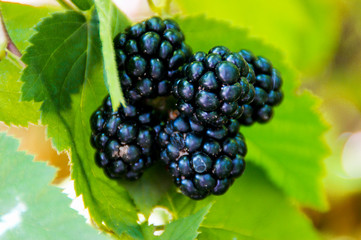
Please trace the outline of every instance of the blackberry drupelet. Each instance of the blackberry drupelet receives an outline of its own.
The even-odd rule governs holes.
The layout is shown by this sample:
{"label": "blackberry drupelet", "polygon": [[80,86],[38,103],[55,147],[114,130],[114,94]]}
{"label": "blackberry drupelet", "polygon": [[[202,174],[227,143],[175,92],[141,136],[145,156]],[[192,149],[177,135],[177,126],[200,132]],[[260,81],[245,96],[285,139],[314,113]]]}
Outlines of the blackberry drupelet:
{"label": "blackberry drupelet", "polygon": [[92,134],[91,139],[92,146],[96,149],[95,160],[97,165],[103,169],[108,177],[114,179],[124,178],[130,180],[135,180],[141,177],[142,172],[152,164],[154,157],[155,134],[154,130],[154,126],[157,122],[153,110],[146,107],[141,107],[133,105],[129,105],[126,107],[120,107],[118,111],[113,112],[110,97],[106,97],[101,107],[92,114],[91,121]]}
{"label": "blackberry drupelet", "polygon": [[246,145],[243,137],[239,132],[240,123],[236,120],[230,120],[228,124],[218,128],[205,128],[201,123],[197,122],[194,118],[181,115],[175,119],[168,121],[158,133],[158,143],[161,149],[160,158],[167,166],[168,170],[172,176],[176,185],[180,188],[181,192],[192,199],[198,200],[202,199],[211,194],[217,195],[221,195],[225,193],[236,178],[243,174],[245,166],[244,157],[247,151]]}
{"label": "blackberry drupelet", "polygon": [[195,53],[190,62],[183,67],[181,77],[174,82],[173,89],[174,96],[178,99],[177,104],[178,110],[183,114],[197,118],[203,125],[213,127],[220,127],[228,122],[229,119],[237,119],[243,114],[243,106],[242,99],[247,102],[245,98],[249,98],[249,92],[252,87],[249,83],[247,78],[249,74],[249,66],[242,56],[237,53],[232,53],[227,47],[219,46],[210,50],[208,54],[201,52]]}
{"label": "blackberry drupelet", "polygon": [[185,38],[177,23],[169,19],[163,20],[158,17],[153,17],[129,28],[123,33],[118,34],[114,39],[114,43],[121,85],[126,97],[131,104],[143,99],[153,98],[159,96],[166,96],[170,94],[173,79],[178,75],[180,67],[187,62],[192,55],[192,51],[188,45],[184,42]]}
{"label": "blackberry drupelet", "polygon": [[247,50],[242,50],[238,53],[249,63],[250,69],[254,70],[255,76],[255,82],[253,83],[254,89],[254,100],[250,103],[244,105],[244,112],[239,120],[242,125],[251,125],[255,122],[264,123],[268,122],[273,116],[273,107],[278,105],[282,102],[283,98],[283,94],[281,90],[282,83],[282,79],[279,71],[274,68],[273,67],[270,61],[263,57],[257,57],[253,55],[253,53]]}

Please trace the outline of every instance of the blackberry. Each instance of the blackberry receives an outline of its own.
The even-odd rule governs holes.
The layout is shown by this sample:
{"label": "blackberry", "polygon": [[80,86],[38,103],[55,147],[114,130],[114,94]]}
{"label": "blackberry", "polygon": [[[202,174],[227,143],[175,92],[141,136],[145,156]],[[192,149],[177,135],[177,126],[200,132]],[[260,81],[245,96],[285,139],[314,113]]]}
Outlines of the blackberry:
{"label": "blackberry", "polygon": [[118,34],[114,39],[114,43],[121,85],[126,98],[132,103],[137,102],[142,99],[153,98],[159,96],[166,96],[170,94],[173,79],[179,74],[179,68],[188,61],[192,54],[192,50],[184,43],[185,38],[178,25],[175,21],[169,19],[163,20],[158,17],[153,17],[145,21],[136,24],[126,29],[125,33]]}
{"label": "blackberry", "polygon": [[243,103],[238,100],[246,98],[250,90],[250,85],[247,79],[249,72],[249,66],[242,56],[237,53],[232,53],[227,47],[219,46],[211,49],[208,53],[200,52],[195,53],[190,62],[183,67],[181,77],[175,81],[173,88],[173,94],[178,99],[177,104],[178,110],[183,114],[197,118],[203,125],[214,127],[219,127],[227,123],[228,119],[237,119],[243,114]]}
{"label": "blackberry", "polygon": [[249,78],[250,80],[254,79],[254,100],[250,103],[244,104],[244,112],[239,120],[242,125],[251,125],[255,122],[264,123],[268,122],[273,116],[273,107],[278,105],[282,102],[283,98],[283,93],[281,90],[282,83],[282,79],[279,71],[274,68],[269,60],[261,56],[257,57],[251,52],[247,50],[241,50],[239,53],[248,63],[251,70],[255,73],[254,78],[251,75]]}
{"label": "blackberry", "polygon": [[155,115],[151,109],[134,105],[129,105],[126,107],[120,107],[118,111],[113,112],[109,95],[105,99],[101,107],[92,114],[91,121],[92,134],[91,139],[92,146],[96,149],[95,160],[97,165],[103,169],[108,177],[114,179],[124,178],[130,180],[135,180],[141,177],[144,170],[151,165],[153,161],[155,138],[154,126],[156,122]]}
{"label": "blackberry", "polygon": [[175,119],[169,121],[159,131],[157,138],[161,149],[160,156],[161,160],[165,163],[176,184],[180,189],[182,193],[191,198],[197,200],[202,199],[211,194],[217,195],[221,195],[225,193],[236,178],[243,174],[245,166],[244,156],[246,155],[247,150],[243,136],[239,132],[240,123],[236,120],[230,120],[228,124],[218,128],[205,128],[201,123],[197,122],[194,118],[181,115]]}

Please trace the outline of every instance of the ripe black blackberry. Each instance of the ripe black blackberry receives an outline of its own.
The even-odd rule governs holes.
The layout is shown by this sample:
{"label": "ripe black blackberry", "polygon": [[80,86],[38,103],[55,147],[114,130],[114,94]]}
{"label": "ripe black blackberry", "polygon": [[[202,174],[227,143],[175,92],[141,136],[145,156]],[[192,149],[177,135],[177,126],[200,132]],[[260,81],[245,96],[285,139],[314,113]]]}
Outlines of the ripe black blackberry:
{"label": "ripe black blackberry", "polygon": [[185,195],[196,200],[202,199],[210,194],[219,195],[224,194],[236,178],[243,174],[245,166],[244,156],[246,155],[247,150],[243,136],[239,132],[240,123],[236,120],[230,120],[228,126],[224,126],[217,128],[206,128],[194,119],[180,114],[175,120],[170,120],[158,133],[158,142],[161,148],[160,158],[166,165],[176,184]]}
{"label": "ripe black blackberry", "polygon": [[92,134],[91,139],[92,146],[96,149],[95,160],[97,165],[103,168],[108,177],[114,179],[124,178],[130,180],[136,180],[142,175],[143,171],[151,165],[153,161],[155,138],[154,126],[156,122],[154,112],[150,108],[131,105],[124,107],[121,106],[118,111],[113,112],[109,95],[105,99],[101,107],[92,114],[91,121]]}
{"label": "ripe black blackberry", "polygon": [[278,105],[282,102],[283,98],[283,94],[281,90],[282,83],[282,79],[279,71],[274,68],[273,67],[270,61],[263,57],[257,57],[253,55],[253,53],[247,50],[242,50],[238,53],[249,63],[250,68],[254,71],[255,75],[254,90],[254,100],[250,103],[244,105],[244,112],[239,120],[242,125],[251,125],[255,122],[263,123],[267,122],[272,118],[273,114],[273,107]]}
{"label": "ripe black blackberry", "polygon": [[250,88],[247,78],[249,73],[249,66],[242,56],[237,53],[232,53],[227,47],[219,46],[210,50],[208,54],[201,52],[196,52],[190,62],[183,67],[181,77],[175,81],[173,88],[173,94],[178,99],[177,106],[178,110],[183,114],[197,118],[203,125],[214,127],[219,127],[227,123],[229,119],[237,119],[243,114],[243,103],[239,100],[247,98]]}
{"label": "ripe black blackberry", "polygon": [[153,17],[129,28],[123,33],[118,34],[114,39],[114,43],[121,85],[126,98],[132,103],[137,102],[142,99],[153,98],[159,96],[166,96],[170,94],[173,79],[179,72],[179,68],[188,61],[192,54],[192,50],[184,43],[185,38],[177,23],[169,19],[163,20],[158,17]]}

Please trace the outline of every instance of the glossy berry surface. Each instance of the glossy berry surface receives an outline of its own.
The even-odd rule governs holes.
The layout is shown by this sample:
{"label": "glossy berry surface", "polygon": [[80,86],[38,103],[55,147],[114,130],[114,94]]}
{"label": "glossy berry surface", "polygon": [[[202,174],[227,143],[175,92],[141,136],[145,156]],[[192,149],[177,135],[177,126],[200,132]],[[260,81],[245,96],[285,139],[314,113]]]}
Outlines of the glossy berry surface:
{"label": "glossy berry surface", "polygon": [[238,119],[243,113],[243,103],[241,99],[250,98],[249,101],[253,98],[248,95],[252,87],[247,79],[249,72],[249,66],[240,54],[232,52],[224,46],[219,46],[211,49],[208,53],[200,52],[195,53],[188,64],[183,67],[181,77],[174,82],[173,89],[174,96],[178,99],[177,106],[178,110],[183,114],[194,117],[205,126],[219,127],[227,123],[231,119]]}
{"label": "glossy berry surface", "polygon": [[217,128],[207,128],[193,118],[181,115],[175,119],[168,121],[157,134],[157,140],[161,149],[160,158],[166,165],[176,185],[180,188],[181,192],[192,199],[199,200],[204,198],[211,194],[217,195],[221,195],[225,193],[236,178],[242,175],[245,167],[245,163],[244,158],[246,154],[247,150],[244,138],[239,132],[240,123],[236,120],[230,120],[228,124]]}
{"label": "glossy berry surface", "polygon": [[124,178],[130,180],[135,180],[142,176],[143,171],[153,163],[154,156],[155,136],[154,127],[156,120],[154,112],[150,109],[146,107],[141,107],[133,105],[127,105],[127,107],[120,107],[118,111],[113,112],[110,99],[111,98],[107,97],[100,108],[94,112],[91,118],[91,125],[92,133],[91,140],[92,146],[96,149],[95,160],[96,164],[103,169],[108,177],[114,179]]}
{"label": "glossy berry surface", "polygon": [[158,17],[153,17],[145,21],[136,24],[129,28],[123,33],[118,34],[114,39],[114,43],[121,85],[126,98],[131,103],[138,102],[143,99],[152,98],[159,96],[166,96],[170,94],[173,79],[179,74],[179,68],[188,61],[192,54],[191,48],[184,43],[185,38],[177,23],[169,19],[163,20]]}
{"label": "glossy berry surface", "polygon": [[247,102],[247,98],[240,101],[245,104],[243,113],[239,120],[242,125],[251,125],[256,122],[262,123],[266,123],[272,118],[273,114],[273,108],[281,103],[283,99],[283,93],[281,89],[283,80],[278,70],[273,67],[271,62],[267,59],[261,56],[257,57],[251,52],[247,50],[242,50],[238,53],[248,62],[250,71],[254,73],[254,76],[249,75],[247,79],[248,79],[250,83],[253,82],[253,89],[249,93],[253,95],[254,100],[251,102]]}

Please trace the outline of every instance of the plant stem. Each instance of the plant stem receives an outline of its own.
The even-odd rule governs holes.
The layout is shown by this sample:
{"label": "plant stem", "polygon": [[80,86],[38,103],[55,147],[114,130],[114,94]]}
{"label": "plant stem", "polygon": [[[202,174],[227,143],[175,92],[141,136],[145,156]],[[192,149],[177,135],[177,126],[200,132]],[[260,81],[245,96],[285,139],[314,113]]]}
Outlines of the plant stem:
{"label": "plant stem", "polygon": [[21,61],[20,57],[16,55],[12,52],[9,50],[6,51],[7,55],[7,58],[15,65],[19,68],[22,69],[26,67],[26,64],[25,63]]}
{"label": "plant stem", "polygon": [[170,11],[170,5],[172,0],[162,0],[162,3],[158,6],[156,6],[153,1],[154,0],[147,0],[149,6],[152,11],[159,15],[163,17],[169,17],[171,16]]}
{"label": "plant stem", "polygon": [[153,0],[147,0],[149,6],[152,11],[160,15],[162,13],[162,9],[159,7],[158,7],[154,4]]}
{"label": "plant stem", "polygon": [[165,13],[169,15],[170,13],[170,5],[172,0],[165,0],[165,4],[163,10]]}
{"label": "plant stem", "polygon": [[66,9],[71,10],[78,12],[79,12],[79,10],[73,6],[74,5],[68,3],[67,1],[63,0],[56,0],[58,3]]}

